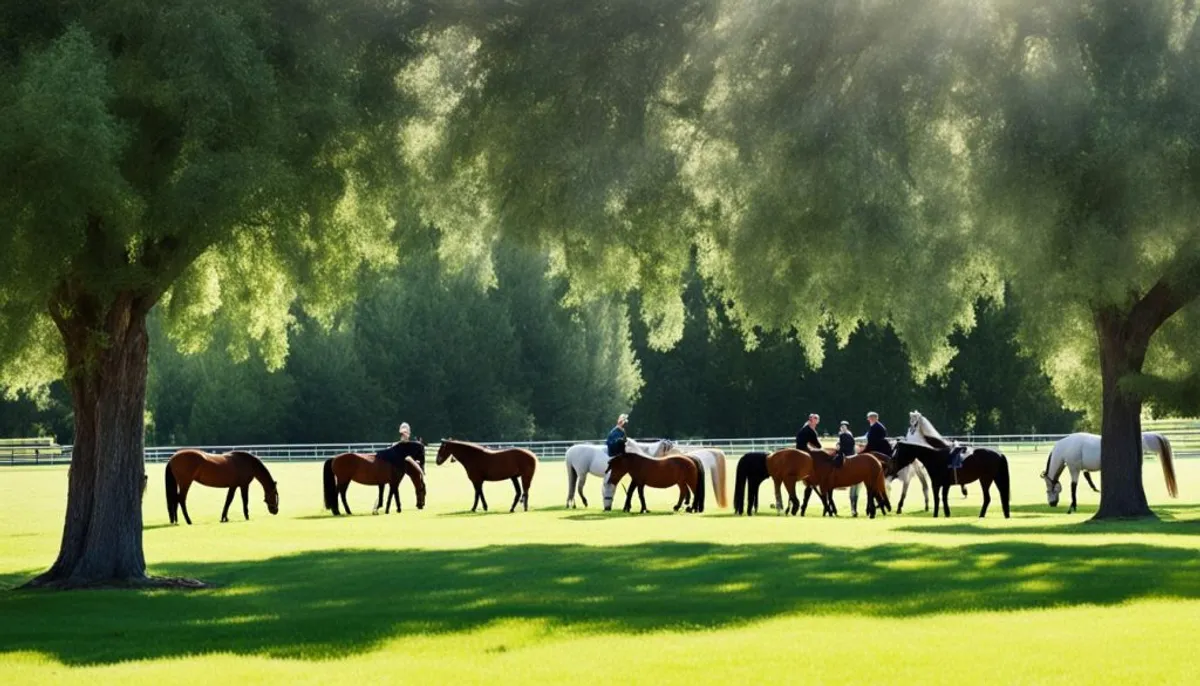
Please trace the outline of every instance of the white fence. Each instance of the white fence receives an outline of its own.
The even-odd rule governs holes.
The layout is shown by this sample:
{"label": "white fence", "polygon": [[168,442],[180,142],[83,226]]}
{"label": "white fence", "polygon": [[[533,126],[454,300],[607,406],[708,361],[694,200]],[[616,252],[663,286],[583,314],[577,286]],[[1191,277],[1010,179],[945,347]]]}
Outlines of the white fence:
{"label": "white fence", "polygon": [[[184,447],[198,448],[214,454],[235,450],[250,452],[267,461],[282,462],[318,461],[343,452],[373,453],[391,444],[387,443],[322,443],[316,444],[212,445],[191,446],[145,447],[146,462],[164,462],[175,452]],[[999,448],[1008,453],[1047,453],[1054,442],[1062,438],[1064,434],[1007,434],[1009,435],[947,436],[975,446]],[[35,445],[0,445],[0,465],[66,464],[70,462],[71,446]],[[706,446],[722,449],[732,458],[751,451],[769,451],[795,444],[792,436],[777,437],[680,439],[676,442],[682,446]],[[488,448],[517,447],[528,448],[544,461],[561,461],[569,447],[580,442],[602,444],[601,440],[575,440],[571,441],[489,442],[480,443]],[[1200,428],[1189,427],[1165,432],[1175,445],[1177,457],[1200,457]],[[439,445],[431,442],[427,450],[427,459],[432,461]],[[831,446],[836,441],[832,436],[827,438]]]}

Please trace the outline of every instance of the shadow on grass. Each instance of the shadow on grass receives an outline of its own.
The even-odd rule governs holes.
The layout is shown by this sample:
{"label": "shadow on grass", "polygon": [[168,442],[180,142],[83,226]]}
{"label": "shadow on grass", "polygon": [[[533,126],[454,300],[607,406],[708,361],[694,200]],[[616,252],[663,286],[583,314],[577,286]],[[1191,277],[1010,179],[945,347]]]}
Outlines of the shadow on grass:
{"label": "shadow on grass", "polygon": [[[942,519],[937,523],[915,524],[897,527],[896,531],[925,534],[966,534],[983,536],[1044,535],[1059,535],[1070,536],[1108,534],[1160,534],[1167,535],[1200,536],[1200,518],[1195,517],[1200,510],[1200,505],[1184,504],[1158,507],[1153,509],[1160,520],[1134,520],[1128,521],[1112,520],[1096,521],[1090,520],[1097,507],[1085,508],[1081,506],[1076,513],[1067,514],[1064,508],[1059,510],[1061,520],[1057,523],[1023,526],[1019,524],[991,527],[978,526],[978,519],[968,519],[951,524]],[[1024,512],[1051,513],[1055,510],[1047,506],[1020,506]]]}
{"label": "shadow on grass", "polygon": [[307,659],[328,658],[363,652],[399,635],[460,633],[512,619],[534,622],[554,633],[633,633],[669,629],[683,631],[742,624],[779,616],[847,613],[894,617],[939,613],[1029,609],[1084,604],[1115,604],[1146,597],[1200,599],[1200,557],[1192,550],[1134,544],[1097,547],[998,541],[950,548],[913,544],[881,546],[855,551],[815,544],[724,545],[664,542],[615,547],[571,545],[510,545],[461,550],[371,550],[315,551],[256,562],[184,563],[154,568],[156,574],[197,576],[221,587],[197,592],[56,592],[12,591],[0,594],[0,644],[4,651],[38,651],[72,665],[221,652]]}

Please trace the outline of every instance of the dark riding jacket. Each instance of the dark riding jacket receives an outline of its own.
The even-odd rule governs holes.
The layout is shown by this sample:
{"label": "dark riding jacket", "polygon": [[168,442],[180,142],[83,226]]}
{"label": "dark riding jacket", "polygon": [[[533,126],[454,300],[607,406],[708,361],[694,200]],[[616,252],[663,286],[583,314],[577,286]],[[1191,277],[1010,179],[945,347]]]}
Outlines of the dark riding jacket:
{"label": "dark riding jacket", "polygon": [[849,457],[855,455],[856,451],[856,447],[855,440],[852,434],[848,432],[839,433],[839,452],[844,457]]}
{"label": "dark riding jacket", "polygon": [[814,445],[820,448],[822,447],[815,431],[811,426],[805,424],[796,436],[796,449],[807,451],[810,450],[810,445]]}
{"label": "dark riding jacket", "polygon": [[891,445],[887,440],[887,431],[885,426],[881,422],[877,421],[874,425],[870,426],[866,434],[866,444],[865,451],[872,452],[879,452],[888,455],[892,455],[892,449]]}
{"label": "dark riding jacket", "polygon": [[606,438],[606,444],[608,456],[612,457],[626,453],[626,432],[619,426],[614,426]]}

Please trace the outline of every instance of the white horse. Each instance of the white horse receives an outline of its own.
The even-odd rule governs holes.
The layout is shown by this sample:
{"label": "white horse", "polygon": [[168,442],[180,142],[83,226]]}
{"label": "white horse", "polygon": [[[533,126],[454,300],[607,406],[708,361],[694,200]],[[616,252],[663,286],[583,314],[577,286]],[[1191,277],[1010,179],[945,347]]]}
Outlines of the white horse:
{"label": "white horse", "polygon": [[[565,456],[568,482],[567,508],[575,507],[576,490],[585,508],[589,505],[582,491],[588,474],[604,477],[608,467],[609,458],[606,446],[601,444],[577,444],[568,449]],[[674,443],[668,439],[642,444],[632,439],[626,439],[626,450],[631,453],[652,457],[660,457],[669,453],[674,447]],[[608,479],[602,479],[602,491],[606,510],[610,508],[616,486],[608,483]]]}
{"label": "white horse", "polygon": [[[1075,512],[1077,508],[1077,485],[1081,471],[1094,492],[1099,492],[1091,478],[1090,472],[1099,472],[1101,468],[1101,436],[1089,433],[1073,433],[1056,442],[1048,456],[1046,468],[1041,475],[1046,485],[1048,505],[1057,506],[1062,488],[1059,479],[1064,468],[1070,469],[1072,501],[1067,513]],[[1152,452],[1159,456],[1168,492],[1171,497],[1177,497],[1177,486],[1173,463],[1173,454],[1170,442],[1163,434],[1148,432],[1142,434],[1143,452]]]}
{"label": "white horse", "polygon": [[726,457],[722,450],[711,448],[680,446],[676,446],[672,454],[681,454],[698,459],[711,476],[713,491],[719,507],[724,508],[728,507],[726,464]]}

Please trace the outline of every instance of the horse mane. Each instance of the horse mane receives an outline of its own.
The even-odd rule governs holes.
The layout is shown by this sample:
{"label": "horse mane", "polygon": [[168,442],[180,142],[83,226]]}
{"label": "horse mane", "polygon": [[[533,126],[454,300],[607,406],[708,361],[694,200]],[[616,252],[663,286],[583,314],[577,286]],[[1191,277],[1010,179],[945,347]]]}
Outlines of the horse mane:
{"label": "horse mane", "polygon": [[254,474],[264,485],[268,483],[274,484],[274,480],[264,462],[257,456],[248,452],[235,450],[225,454],[227,457],[232,458],[246,459],[250,462]]}
{"label": "horse mane", "polygon": [[914,443],[913,438],[918,438],[924,441],[928,446],[937,450],[948,450],[953,447],[938,431],[931,422],[917,411],[910,412],[910,419],[915,417],[915,421],[916,425],[915,429],[910,426],[910,430],[906,436],[906,442]]}

